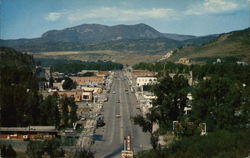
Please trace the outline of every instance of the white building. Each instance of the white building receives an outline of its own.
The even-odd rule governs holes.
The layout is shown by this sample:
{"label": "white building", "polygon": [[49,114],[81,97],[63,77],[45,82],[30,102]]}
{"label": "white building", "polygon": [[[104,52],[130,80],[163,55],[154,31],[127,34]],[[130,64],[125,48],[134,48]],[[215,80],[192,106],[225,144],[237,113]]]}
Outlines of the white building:
{"label": "white building", "polygon": [[138,86],[148,85],[152,85],[157,83],[157,78],[155,77],[137,77],[136,84]]}

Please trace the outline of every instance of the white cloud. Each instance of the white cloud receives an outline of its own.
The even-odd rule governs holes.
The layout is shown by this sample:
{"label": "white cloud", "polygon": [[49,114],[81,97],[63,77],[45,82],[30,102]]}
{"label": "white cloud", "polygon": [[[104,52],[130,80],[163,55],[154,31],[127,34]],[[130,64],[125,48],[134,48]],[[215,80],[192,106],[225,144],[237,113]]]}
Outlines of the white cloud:
{"label": "white cloud", "polygon": [[55,21],[59,19],[61,17],[62,13],[56,12],[52,12],[48,14],[45,18],[46,20],[51,21]]}
{"label": "white cloud", "polygon": [[65,11],[61,13],[56,12],[50,13],[48,15],[45,20],[54,21],[60,18],[64,18],[70,22],[76,22],[89,19],[96,19],[119,21],[123,22],[128,21],[134,21],[148,19],[149,19],[172,18],[175,13],[173,9],[163,8],[140,9],[122,9],[114,7],[99,7],[90,9],[86,10],[83,10]]}
{"label": "white cloud", "polygon": [[210,13],[210,14],[217,13],[221,13],[234,10],[240,7],[239,3],[234,2],[236,1],[224,0],[205,0],[203,3],[195,4],[189,8],[186,12],[186,14],[194,15],[198,15]]}

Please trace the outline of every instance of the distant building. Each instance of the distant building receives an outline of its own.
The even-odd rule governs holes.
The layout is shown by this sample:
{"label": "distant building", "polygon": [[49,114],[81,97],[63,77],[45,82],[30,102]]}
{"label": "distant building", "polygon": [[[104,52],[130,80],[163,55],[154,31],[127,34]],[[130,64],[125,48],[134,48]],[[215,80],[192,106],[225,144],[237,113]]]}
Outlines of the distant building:
{"label": "distant building", "polygon": [[82,95],[82,101],[92,101],[93,99],[93,91],[86,91],[88,92],[83,92]]}
{"label": "distant building", "polygon": [[88,83],[95,83],[99,85],[104,83],[104,77],[100,76],[90,76],[86,77],[70,77],[73,81],[77,83],[78,86],[84,85]]}
{"label": "distant building", "polygon": [[81,89],[85,91],[91,91],[95,94],[98,94],[102,93],[102,88],[100,87],[94,87],[82,86]]}
{"label": "distant building", "polygon": [[14,140],[38,140],[51,139],[57,136],[58,134],[58,132],[55,126],[29,126],[27,127],[0,127],[0,141],[1,139]]}
{"label": "distant building", "polygon": [[53,89],[62,90],[63,90],[62,85],[63,85],[63,81],[61,82],[53,82]]}
{"label": "distant building", "polygon": [[216,63],[221,63],[222,61],[219,57],[216,61]]}
{"label": "distant building", "polygon": [[137,77],[136,81],[136,85],[138,86],[149,85],[153,85],[157,83],[157,78],[155,77],[150,77],[146,76],[144,77]]}
{"label": "distant building", "polygon": [[178,62],[175,63],[178,63],[187,65],[191,63],[190,62],[188,58],[180,58]]}
{"label": "distant building", "polygon": [[92,101],[93,99],[93,91],[89,91],[77,90],[73,90],[71,91],[59,91],[57,92],[60,97],[65,97],[63,96],[74,98],[75,103],[76,102],[87,101]]}
{"label": "distant building", "polygon": [[53,79],[57,80],[58,79],[66,77],[65,76],[65,74],[64,73],[54,72],[50,75],[52,75]]}
{"label": "distant building", "polygon": [[240,61],[235,62],[239,65],[246,66],[248,65],[246,62]]}
{"label": "distant building", "polygon": [[97,76],[102,77],[106,77],[112,72],[108,71],[99,71],[94,74]]}
{"label": "distant building", "polygon": [[132,75],[132,77],[136,78],[139,77],[147,77],[145,76],[149,77],[153,77],[157,75],[157,73],[155,72],[150,71],[146,70],[133,70]]}

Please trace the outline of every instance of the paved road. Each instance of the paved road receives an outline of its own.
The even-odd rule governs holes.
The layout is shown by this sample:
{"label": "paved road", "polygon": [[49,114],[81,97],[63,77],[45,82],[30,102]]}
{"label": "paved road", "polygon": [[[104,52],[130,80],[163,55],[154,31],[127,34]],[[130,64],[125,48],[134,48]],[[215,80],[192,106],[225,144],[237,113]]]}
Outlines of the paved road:
{"label": "paved road", "polygon": [[[94,138],[95,138],[95,143],[93,147],[95,151],[95,157],[100,158],[119,157],[120,153],[123,148],[123,139],[125,135],[131,134],[132,138],[132,147],[135,152],[141,150],[150,148],[150,137],[148,133],[143,133],[140,127],[133,124],[133,120],[131,118],[136,115],[139,111],[134,107],[137,103],[135,95],[129,91],[128,95],[124,90],[124,88],[130,89],[128,85],[128,80],[124,80],[124,75],[122,71],[115,72],[113,83],[109,97],[109,101],[104,104],[104,110],[103,112],[106,125],[103,127],[99,127],[96,131]],[[120,114],[121,116],[120,118],[116,118],[116,114]],[[116,102],[120,99],[120,103]],[[112,92],[115,91],[115,94]]]}

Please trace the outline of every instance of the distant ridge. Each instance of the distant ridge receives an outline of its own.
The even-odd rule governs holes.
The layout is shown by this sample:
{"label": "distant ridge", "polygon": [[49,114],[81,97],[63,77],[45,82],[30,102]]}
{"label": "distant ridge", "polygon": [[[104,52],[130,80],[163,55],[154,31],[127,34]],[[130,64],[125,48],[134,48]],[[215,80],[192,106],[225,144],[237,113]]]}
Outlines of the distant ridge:
{"label": "distant ridge", "polygon": [[157,53],[161,53],[169,50],[175,48],[187,45],[197,45],[205,43],[216,37],[210,36],[201,37],[202,39],[201,41],[200,37],[189,35],[185,35],[162,33],[147,25],[142,23],[139,24],[131,25],[121,25],[109,26],[98,24],[84,24],[60,30],[51,30],[44,33],[39,38],[27,39],[5,40],[0,40],[0,46],[4,46],[14,48],[20,51],[29,52],[56,51],[75,51],[98,50],[115,50],[124,51],[128,50],[133,51],[139,51],[139,52],[147,50],[147,52]]}

